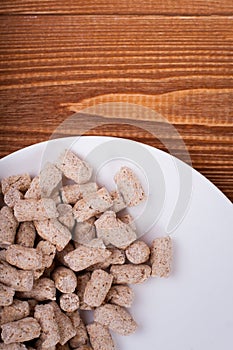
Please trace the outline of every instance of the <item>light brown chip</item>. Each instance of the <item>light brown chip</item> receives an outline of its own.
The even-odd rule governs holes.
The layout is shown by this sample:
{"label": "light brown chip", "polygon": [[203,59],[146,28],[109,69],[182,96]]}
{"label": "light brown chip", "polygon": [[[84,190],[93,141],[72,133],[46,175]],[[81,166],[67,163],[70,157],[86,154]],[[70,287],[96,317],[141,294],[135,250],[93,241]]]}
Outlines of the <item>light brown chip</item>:
{"label": "light brown chip", "polygon": [[132,306],[133,301],[134,297],[134,293],[132,289],[128,286],[124,285],[114,285],[116,286],[112,286],[107,295],[106,300],[107,302],[118,305],[124,307],[128,308]]}
{"label": "light brown chip", "polygon": [[122,195],[127,206],[131,207],[140,204],[144,199],[145,201],[145,194],[141,184],[138,178],[133,171],[133,170],[127,167],[122,167],[117,173],[114,178],[115,181],[117,185],[119,191]]}
{"label": "light brown chip", "polygon": [[77,184],[64,186],[61,190],[61,197],[63,202],[66,203],[71,204],[75,204],[77,201],[85,196],[90,193],[95,192],[99,189],[98,188],[97,184],[93,182],[91,182],[81,185]]}
{"label": "light brown chip", "polygon": [[69,293],[65,294],[62,294],[60,297],[60,306],[63,311],[68,312],[72,312],[76,311],[79,307],[79,298],[77,294],[73,293]]}
{"label": "light brown chip", "polygon": [[33,285],[33,271],[27,271],[19,270],[14,267],[10,265],[6,262],[0,261],[0,282],[16,290],[17,291],[29,291],[32,289]]}
{"label": "light brown chip", "polygon": [[108,258],[104,261],[101,263],[96,264],[88,268],[88,271],[93,271],[96,269],[106,269],[111,265],[120,265],[125,263],[125,252],[122,250],[115,248],[108,248],[108,250],[112,253],[109,258]]}
{"label": "light brown chip", "polygon": [[0,306],[8,306],[12,304],[13,303],[13,299],[15,292],[16,291],[12,288],[5,285],[1,283],[0,284]]}
{"label": "light brown chip", "polygon": [[24,196],[25,199],[35,199],[37,200],[41,199],[41,193],[40,180],[39,176],[37,176],[33,178],[29,187]]}
{"label": "light brown chip", "polygon": [[56,289],[53,281],[47,278],[43,277],[33,282],[34,283],[33,287],[30,291],[26,292],[21,292],[17,295],[21,298],[30,298],[34,299],[38,301],[52,300],[56,300]]}
{"label": "light brown chip", "polygon": [[92,265],[103,261],[108,258],[111,254],[111,252],[106,249],[89,247],[82,245],[81,245],[73,251],[67,254],[64,258],[65,261],[71,269],[75,271],[79,271],[83,270]]}
{"label": "light brown chip", "polygon": [[116,218],[116,214],[112,211],[107,211],[101,215],[99,219],[95,221],[96,230],[97,232],[97,236],[103,239],[103,240],[106,245],[111,244],[119,248],[123,248],[129,245],[138,238],[135,233],[130,226],[122,222],[120,219]]}
{"label": "light brown chip", "polygon": [[123,265],[113,265],[110,270],[110,271],[114,278],[113,283],[118,284],[137,284],[142,283],[150,277],[151,273],[151,268],[147,265],[140,264],[142,265],[140,265],[127,264]]}
{"label": "light brown chip", "polygon": [[168,236],[169,237],[156,238],[152,243],[151,249],[151,253],[152,277],[168,277],[171,271],[172,257],[172,241],[170,237]]}
{"label": "light brown chip", "polygon": [[33,222],[27,221],[20,223],[15,239],[15,243],[25,247],[32,248],[34,247],[34,244],[36,236],[36,230],[34,225]]}
{"label": "light brown chip", "polygon": [[48,241],[41,240],[38,244],[36,248],[38,252],[41,252],[42,256],[42,264],[43,268],[47,268],[51,267],[52,264],[55,256],[56,250],[55,246],[51,243]]}
{"label": "light brown chip", "polygon": [[53,307],[49,304],[44,304],[46,305],[37,305],[35,308],[34,318],[39,322],[42,332],[40,338],[42,342],[42,344],[41,344],[43,348],[48,348],[56,345],[60,340],[59,329],[57,324]]}
{"label": "light brown chip", "polygon": [[73,241],[80,244],[84,244],[88,245],[90,241],[94,239],[96,237],[96,233],[94,224],[94,220],[95,219],[91,218],[89,220],[82,222],[76,222],[76,223],[72,236]]}
{"label": "light brown chip", "polygon": [[70,339],[69,343],[72,348],[78,348],[83,345],[86,345],[88,341],[88,337],[87,333],[86,328],[82,320],[81,319],[79,326],[75,329],[76,331],[76,335],[71,339]]}
{"label": "light brown chip", "polygon": [[59,212],[58,220],[71,231],[72,231],[73,228],[75,224],[75,220],[73,215],[72,206],[68,204],[60,204],[57,206],[58,214]]}
{"label": "light brown chip", "polygon": [[18,343],[14,343],[8,344],[0,343],[0,350],[35,350],[29,347],[28,348],[23,344]]}
{"label": "light brown chip", "polygon": [[72,338],[76,335],[76,331],[71,321],[68,316],[63,313],[59,307],[56,302],[52,302],[49,304],[53,307],[57,324],[58,324],[60,339],[59,343],[62,345],[63,345]]}
{"label": "light brown chip", "polygon": [[124,201],[123,197],[119,191],[115,190],[116,191],[112,191],[110,194],[113,201],[113,204],[110,210],[116,212],[116,213],[126,208],[126,203]]}
{"label": "light brown chip", "polygon": [[39,178],[39,183],[41,195],[41,197],[50,197],[58,188],[61,184],[62,178],[62,172],[55,165],[51,163],[47,163],[44,167],[40,173]]}
{"label": "light brown chip", "polygon": [[58,251],[62,251],[69,242],[71,238],[71,234],[68,228],[64,226],[56,219],[49,219],[51,220],[35,221],[34,223],[38,233],[43,239],[47,240],[54,245],[55,245]]}
{"label": "light brown chip", "polygon": [[11,208],[13,208],[17,202],[21,199],[23,199],[23,194],[18,190],[14,188],[10,188],[6,193],[4,196],[4,201],[7,206]]}
{"label": "light brown chip", "polygon": [[15,299],[11,305],[3,307],[0,313],[0,325],[11,322],[19,320],[28,316],[29,316],[30,312],[29,305],[27,301],[23,301]]}
{"label": "light brown chip", "polygon": [[94,323],[87,325],[87,331],[89,335],[90,339],[90,342],[93,348],[93,350],[113,350],[115,349],[112,337],[107,327],[104,326],[98,323],[94,322]]}
{"label": "light brown chip", "polygon": [[82,222],[87,220],[92,217],[105,211],[112,206],[113,203],[110,195],[106,189],[105,188],[101,188],[96,192],[91,193],[86,196],[75,204],[73,210],[74,216],[77,221],[78,222]]}
{"label": "light brown chip", "polygon": [[29,175],[27,174],[23,174],[21,175],[16,175],[5,178],[1,180],[2,193],[5,195],[10,188],[16,189],[20,191],[24,192],[29,188],[31,181],[31,179]]}
{"label": "light brown chip", "polygon": [[135,264],[140,264],[144,263],[149,260],[150,254],[150,249],[146,243],[142,241],[135,241],[137,242],[133,242],[125,251],[127,259],[132,263]]}
{"label": "light brown chip", "polygon": [[6,253],[6,261],[10,264],[24,270],[33,270],[42,268],[42,253],[37,250],[33,248],[29,248],[21,246],[22,245],[13,244],[7,248]]}
{"label": "light brown chip", "polygon": [[58,216],[58,212],[57,212],[55,203],[52,199],[48,198],[44,198],[39,200],[31,199],[27,199],[19,200],[14,207],[14,214],[16,218],[19,222],[28,221],[41,220],[45,220],[51,218],[55,218]]}
{"label": "light brown chip", "polygon": [[77,294],[79,297],[80,307],[79,305],[80,310],[92,310],[92,307],[91,307],[84,302],[84,294],[86,286],[91,277],[91,273],[89,272],[77,276]]}
{"label": "light brown chip", "polygon": [[96,270],[92,273],[91,278],[88,282],[85,289],[84,296],[84,302],[92,307],[97,307],[101,305],[104,302],[105,298],[111,287],[113,278],[111,275],[104,271],[100,269]]}
{"label": "light brown chip", "polygon": [[94,321],[99,323],[109,328],[113,331],[121,335],[127,335],[131,334],[135,332],[137,328],[137,324],[136,323],[128,312],[123,308],[121,306],[109,304],[104,304],[106,305],[100,306],[101,307],[95,309],[94,314]]}
{"label": "light brown chip", "polygon": [[6,206],[4,206],[0,211],[0,246],[4,247],[14,243],[16,232],[16,230],[18,226],[18,222],[15,217],[12,209]]}
{"label": "light brown chip", "polygon": [[74,272],[70,269],[66,267],[62,266],[60,266],[55,269],[52,274],[52,278],[54,281],[56,287],[60,292],[65,293],[72,293],[75,291],[77,284],[77,278]]}
{"label": "light brown chip", "polygon": [[41,328],[39,324],[35,319],[31,317],[28,317],[21,320],[16,321],[7,323],[3,325],[2,326],[2,334],[1,334],[3,342],[6,344],[17,343],[28,341],[33,339],[39,337]]}
{"label": "light brown chip", "polygon": [[77,157],[72,151],[68,150],[66,150],[59,158],[57,164],[56,163],[57,166],[63,173],[68,179],[70,179],[79,184],[83,184],[88,182],[90,180],[92,173],[92,169],[88,164]]}

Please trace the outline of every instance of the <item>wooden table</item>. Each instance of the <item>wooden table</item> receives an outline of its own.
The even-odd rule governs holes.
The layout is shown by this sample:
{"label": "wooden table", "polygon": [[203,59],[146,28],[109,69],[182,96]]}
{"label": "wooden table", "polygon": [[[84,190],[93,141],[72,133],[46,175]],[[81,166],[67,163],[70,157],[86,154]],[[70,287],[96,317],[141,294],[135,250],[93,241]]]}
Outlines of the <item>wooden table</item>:
{"label": "wooden table", "polygon": [[[213,0],[152,0],[148,1],[136,0],[116,0],[111,3],[107,0],[65,0],[1,0],[0,4],[1,24],[1,62],[0,89],[1,105],[0,156],[4,156],[20,148],[48,139],[54,131],[74,110],[78,111],[95,103],[114,101],[131,102],[149,107],[163,115],[169,123],[173,124],[183,139],[190,153],[193,166],[218,186],[229,198],[233,199],[233,76],[233,19],[233,0]],[[155,138],[145,129],[124,125],[105,125],[88,131],[89,134],[121,136],[141,141],[166,150],[167,146],[159,140],[171,141],[161,125]],[[183,150],[178,148],[175,137],[169,146],[172,153],[183,159]],[[83,116],[80,122],[85,123],[88,117]],[[78,133],[79,125],[70,132]]]}

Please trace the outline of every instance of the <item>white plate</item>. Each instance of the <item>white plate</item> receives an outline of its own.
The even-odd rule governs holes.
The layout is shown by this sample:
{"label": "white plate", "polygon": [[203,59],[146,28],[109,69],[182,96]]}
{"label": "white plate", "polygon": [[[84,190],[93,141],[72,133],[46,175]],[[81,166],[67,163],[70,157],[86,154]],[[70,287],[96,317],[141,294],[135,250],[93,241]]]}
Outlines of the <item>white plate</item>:
{"label": "white plate", "polygon": [[[171,277],[167,279],[149,279],[145,284],[134,286],[136,296],[131,312],[139,326],[138,330],[134,335],[127,337],[114,337],[120,350],[158,349],[163,350],[231,350],[233,345],[233,239],[233,210],[232,203],[212,184],[196,171],[162,151],[128,140],[116,139],[104,137],[82,137],[78,139],[72,138],[60,139],[34,145],[14,153],[0,160],[0,177],[27,172],[33,175],[38,173],[43,163],[48,160],[54,160],[62,148],[71,146],[81,156],[92,160],[95,166],[99,167],[97,179],[100,183],[104,183],[109,189],[113,187],[113,175],[120,165],[129,165],[133,167],[143,182],[148,196],[148,202],[131,212],[138,217],[136,223],[140,233],[148,232],[143,237],[148,243],[155,237],[170,234],[174,241],[174,269]],[[142,149],[142,154],[138,157],[138,152]],[[145,214],[150,212],[150,218]],[[101,160],[97,159],[98,154]]]}

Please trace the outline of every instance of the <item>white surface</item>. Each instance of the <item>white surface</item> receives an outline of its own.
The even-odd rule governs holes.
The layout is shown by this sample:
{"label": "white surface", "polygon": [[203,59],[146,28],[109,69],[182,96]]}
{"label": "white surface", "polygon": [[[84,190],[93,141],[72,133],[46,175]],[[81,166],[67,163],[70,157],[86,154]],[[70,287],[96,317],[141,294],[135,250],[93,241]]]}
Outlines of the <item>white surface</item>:
{"label": "white surface", "polygon": [[[135,286],[135,301],[131,311],[139,325],[139,329],[135,334],[128,337],[115,337],[116,341],[120,350],[220,350],[229,350],[233,348],[233,210],[231,202],[213,185],[206,179],[183,163],[176,160],[167,154],[148,146],[140,145],[151,153],[158,165],[161,172],[155,174],[156,191],[155,198],[158,198],[154,224],[143,238],[149,243],[154,237],[167,235],[167,228],[177,200],[180,189],[184,185],[185,177],[192,175],[192,184],[191,199],[186,212],[181,213],[176,227],[169,231],[174,241],[174,269],[171,277],[167,279],[151,279],[144,284]],[[48,160],[55,160],[62,147],[68,147],[73,143],[73,148],[80,156],[84,157],[99,145],[115,139],[100,137],[83,137],[80,139],[68,138],[35,145],[14,153],[0,161],[0,177],[27,172],[35,175],[40,170],[41,164]],[[130,159],[121,158],[117,155],[118,159],[107,164],[102,164],[102,168],[98,172],[98,180],[103,183],[107,182],[107,188],[113,188],[112,178],[116,169],[121,165],[130,165]],[[134,161],[134,168],[143,181],[147,192],[149,204],[151,195],[147,175]],[[137,227],[141,231],[140,218],[146,203],[134,214],[138,215]],[[131,141],[118,139],[120,143],[124,142],[126,149],[137,143]],[[177,172],[177,163],[181,168],[181,178]]]}

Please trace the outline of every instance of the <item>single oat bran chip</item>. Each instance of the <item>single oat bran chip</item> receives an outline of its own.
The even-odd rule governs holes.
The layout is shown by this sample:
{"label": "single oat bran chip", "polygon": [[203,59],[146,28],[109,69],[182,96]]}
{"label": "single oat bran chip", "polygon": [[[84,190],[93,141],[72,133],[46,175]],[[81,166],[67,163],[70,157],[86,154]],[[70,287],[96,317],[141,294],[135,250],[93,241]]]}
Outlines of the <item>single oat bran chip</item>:
{"label": "single oat bran chip", "polygon": [[127,259],[132,263],[135,264],[140,264],[144,263],[149,260],[150,254],[150,249],[146,243],[142,241],[135,241],[137,242],[133,242],[125,251]]}
{"label": "single oat bran chip", "polygon": [[44,198],[39,200],[31,199],[23,199],[18,201],[14,207],[14,214],[16,218],[19,222],[28,221],[41,220],[45,220],[51,218],[55,218],[59,215],[58,214],[55,203],[52,199],[48,198]]}
{"label": "single oat bran chip", "polygon": [[73,209],[74,216],[77,221],[78,222],[82,222],[87,220],[92,217],[105,211],[112,206],[113,202],[110,195],[107,190],[103,187],[96,192],[91,193],[86,196],[82,199],[78,201],[77,202],[74,206]]}
{"label": "single oat bran chip", "polygon": [[62,180],[62,172],[53,164],[48,162],[44,167],[40,173],[39,178],[39,183],[41,195],[42,199],[44,197],[51,197],[56,190],[60,187]]}
{"label": "single oat bran chip", "polygon": [[105,304],[95,309],[94,314],[94,321],[103,325],[107,327],[113,331],[121,335],[127,335],[131,334],[135,332],[137,328],[137,324],[136,323],[128,312],[123,308],[121,306],[109,304]]}
{"label": "single oat bran chip", "polygon": [[127,167],[122,167],[117,173],[114,178],[115,181],[117,185],[117,187],[119,191],[122,195],[126,205],[130,207],[135,206],[139,204],[143,201],[145,200],[145,194],[141,184],[138,178],[134,172],[133,171],[133,170]]}
{"label": "single oat bran chip", "polygon": [[62,294],[60,297],[60,307],[63,311],[68,312],[70,313],[75,311],[78,310],[79,306],[79,298],[77,294],[73,293],[68,293],[66,294]]}
{"label": "single oat bran chip", "polygon": [[111,287],[113,279],[113,276],[106,272],[106,271],[99,269],[100,270],[96,270],[92,273],[91,277],[86,286],[84,294],[84,302],[92,307],[97,307],[101,305],[104,302],[105,298]]}
{"label": "single oat bran chip", "polygon": [[62,293],[73,293],[75,290],[77,286],[77,278],[75,274],[72,270],[68,268],[63,266],[59,266],[53,271],[52,276],[53,281],[54,279],[55,287]]}
{"label": "single oat bran chip", "polygon": [[90,266],[100,262],[102,262],[106,259],[111,255],[111,252],[106,249],[89,247],[87,246],[81,245],[73,251],[67,254],[64,258],[65,261],[72,270],[77,271],[81,271],[85,269]]}
{"label": "single oat bran chip", "polygon": [[2,332],[1,336],[3,341],[5,344],[18,343],[28,341],[36,338],[40,336],[40,334],[41,328],[39,324],[34,318],[30,317],[23,318],[25,319],[7,323],[1,326],[2,328]]}
{"label": "single oat bran chip", "polygon": [[151,273],[151,268],[147,265],[142,264],[138,265],[128,264],[124,264],[126,265],[113,265],[110,270],[110,272],[113,276],[114,278],[113,283],[118,284],[137,284],[142,283],[148,279],[150,277]]}
{"label": "single oat bran chip", "polygon": [[28,248],[20,245],[14,244],[13,244],[7,248],[6,253],[6,261],[10,264],[24,270],[33,270],[42,268],[42,253],[36,249],[32,248]]}
{"label": "single oat bran chip", "polygon": [[157,238],[152,242],[151,251],[151,259],[150,259],[152,267],[152,277],[167,277],[169,276],[171,271],[172,257],[172,241],[170,237],[169,236],[167,237]]}
{"label": "single oat bran chip", "polygon": [[48,240],[51,244],[55,245],[58,251],[62,251],[69,242],[71,239],[71,233],[68,228],[63,225],[56,219],[48,219],[50,220],[34,221],[34,223],[38,233],[43,239]]}
{"label": "single oat bran chip", "polygon": [[13,213],[12,209],[6,206],[4,206],[0,211],[0,246],[2,247],[6,247],[14,243],[16,232],[18,226],[18,222],[16,218]]}
{"label": "single oat bran chip", "polygon": [[86,183],[90,180],[92,173],[92,169],[88,164],[77,157],[72,151],[68,150],[65,151],[65,152],[61,154],[56,165],[63,173],[67,178],[72,180],[78,184],[82,184]]}
{"label": "single oat bran chip", "polygon": [[93,348],[93,350],[113,350],[115,349],[112,337],[110,333],[108,328],[96,322],[93,323],[88,325],[87,326],[87,331],[89,335],[90,338],[90,342]]}
{"label": "single oat bran chip", "polygon": [[34,246],[36,235],[36,230],[34,225],[33,222],[29,221],[25,221],[25,222],[20,223],[15,239],[15,243],[25,247],[31,248],[35,247]]}

